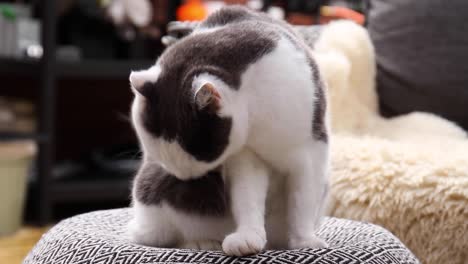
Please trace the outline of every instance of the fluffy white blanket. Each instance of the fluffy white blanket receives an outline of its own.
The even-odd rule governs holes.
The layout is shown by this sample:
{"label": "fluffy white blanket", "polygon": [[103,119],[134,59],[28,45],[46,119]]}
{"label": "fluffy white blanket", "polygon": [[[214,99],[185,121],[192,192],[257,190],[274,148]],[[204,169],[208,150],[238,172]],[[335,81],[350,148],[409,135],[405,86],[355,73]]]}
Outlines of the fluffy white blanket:
{"label": "fluffy white blanket", "polygon": [[404,242],[418,257],[423,263],[438,264],[457,264],[468,263],[468,139],[464,131],[449,121],[428,113],[413,113],[388,120],[379,115],[375,85],[375,65],[374,50],[366,30],[351,22],[340,21],[326,26],[314,48],[316,57],[324,75],[328,88],[331,116],[330,122],[333,130],[332,148],[331,194],[328,214],[335,216],[376,223],[390,230]]}

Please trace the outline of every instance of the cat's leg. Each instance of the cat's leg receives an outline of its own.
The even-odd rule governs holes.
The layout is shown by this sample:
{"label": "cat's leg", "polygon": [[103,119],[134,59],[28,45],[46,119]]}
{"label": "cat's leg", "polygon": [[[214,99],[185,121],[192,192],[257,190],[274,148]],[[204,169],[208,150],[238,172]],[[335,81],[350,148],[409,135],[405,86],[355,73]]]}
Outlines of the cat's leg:
{"label": "cat's leg", "polygon": [[322,212],[326,198],[326,194],[328,187],[328,143],[311,139],[310,142],[291,152],[286,155],[289,168],[288,185],[288,208],[289,230],[289,248],[313,248],[326,247],[327,243],[315,235],[315,232],[320,223]]}
{"label": "cat's leg", "polygon": [[178,233],[171,223],[163,206],[149,205],[143,204],[136,200],[133,203],[133,210],[134,218],[129,222],[128,229],[131,242],[148,246],[163,247],[172,247],[176,245],[178,238]]}
{"label": "cat's leg", "polygon": [[285,176],[284,174],[272,170],[269,179],[269,188],[266,205],[266,216],[265,220],[266,222],[265,226],[267,234],[267,242],[266,249],[288,249],[288,235],[287,202],[287,192]]}
{"label": "cat's leg", "polygon": [[188,249],[207,250],[221,250],[222,248],[221,243],[220,241],[212,240],[204,240],[200,241],[191,241],[182,243],[179,247],[182,248]]}
{"label": "cat's leg", "polygon": [[223,251],[228,255],[243,256],[258,253],[263,250],[266,244],[265,219],[265,205],[268,186],[268,179],[269,173],[268,169],[262,161],[253,153],[249,150],[245,149],[228,160],[227,165],[227,175],[230,186],[230,192],[232,212],[237,227],[235,232],[227,236],[224,240],[222,244]]}

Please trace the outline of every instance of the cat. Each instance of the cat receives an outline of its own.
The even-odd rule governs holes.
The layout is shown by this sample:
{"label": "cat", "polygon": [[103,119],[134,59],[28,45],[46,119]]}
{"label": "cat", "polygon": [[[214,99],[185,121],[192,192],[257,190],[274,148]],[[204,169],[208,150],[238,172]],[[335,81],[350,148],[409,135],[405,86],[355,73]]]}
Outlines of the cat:
{"label": "cat", "polygon": [[131,87],[135,95],[131,112],[132,119],[143,153],[142,165],[135,178],[132,193],[133,218],[129,226],[131,240],[137,243],[154,246],[206,249],[221,249],[228,255],[242,256],[257,253],[266,248],[315,248],[328,246],[315,233],[320,221],[328,187],[329,140],[325,88],[311,50],[291,27],[283,22],[274,20],[265,15],[238,6],[222,8],[197,25],[187,36],[170,45],[153,66],[146,70],[132,72],[130,76]]}

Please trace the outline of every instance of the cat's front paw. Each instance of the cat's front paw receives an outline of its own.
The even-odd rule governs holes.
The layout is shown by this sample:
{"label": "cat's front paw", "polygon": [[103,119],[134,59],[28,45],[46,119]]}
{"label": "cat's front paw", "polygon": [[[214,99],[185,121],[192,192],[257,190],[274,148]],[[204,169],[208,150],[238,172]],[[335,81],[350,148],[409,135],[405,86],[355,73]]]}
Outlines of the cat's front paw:
{"label": "cat's front paw", "polygon": [[289,247],[290,249],[311,248],[327,248],[328,244],[322,239],[314,235],[304,238],[305,237],[298,238],[294,238],[290,239],[289,243]]}
{"label": "cat's front paw", "polygon": [[225,254],[233,256],[243,256],[255,254],[260,253],[264,248],[266,244],[266,234],[264,230],[249,229],[251,230],[246,230],[238,231],[227,236],[224,240],[222,244],[222,248]]}

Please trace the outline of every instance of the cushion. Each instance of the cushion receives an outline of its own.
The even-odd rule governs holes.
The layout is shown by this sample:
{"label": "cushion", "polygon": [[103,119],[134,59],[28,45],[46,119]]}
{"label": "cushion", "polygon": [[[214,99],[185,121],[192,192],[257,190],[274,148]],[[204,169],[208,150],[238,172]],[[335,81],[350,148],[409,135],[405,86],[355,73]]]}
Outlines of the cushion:
{"label": "cushion", "polygon": [[131,218],[131,209],[114,209],[83,214],[62,221],[45,234],[24,260],[24,264],[54,263],[98,263],[102,264],[113,263],[125,264],[148,263],[306,263],[367,263],[371,264],[392,263],[404,263],[408,264],[419,263],[412,253],[393,235],[381,227],[371,224],[335,218],[326,218],[317,233],[328,242],[331,247],[324,249],[306,249],[275,251],[266,251],[258,255],[240,258],[226,256],[221,251],[207,251],[180,249],[169,249],[148,247],[130,243],[126,234],[126,225]]}
{"label": "cushion", "polygon": [[378,67],[377,80],[380,103],[383,113],[390,116],[408,113],[414,111],[421,111],[435,113],[455,122],[468,130],[468,115],[466,115],[466,102],[468,98],[468,53],[468,35],[463,33],[468,31],[468,1],[463,0],[447,1],[433,0],[419,1],[397,0],[370,0],[370,6],[368,20],[369,33],[375,46]]}

